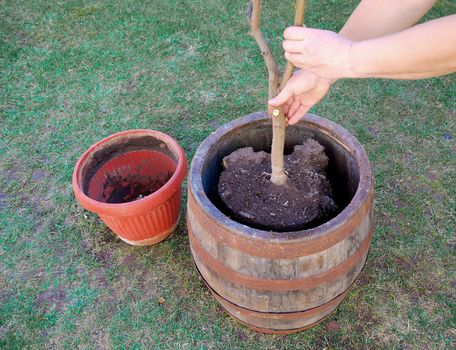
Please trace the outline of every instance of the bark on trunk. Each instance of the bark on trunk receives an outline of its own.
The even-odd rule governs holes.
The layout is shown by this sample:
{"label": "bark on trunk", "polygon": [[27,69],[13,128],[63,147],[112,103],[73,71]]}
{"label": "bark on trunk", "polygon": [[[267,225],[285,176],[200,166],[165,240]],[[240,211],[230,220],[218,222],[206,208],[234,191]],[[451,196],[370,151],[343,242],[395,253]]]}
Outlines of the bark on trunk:
{"label": "bark on trunk", "polygon": [[[279,91],[279,74],[278,67],[264,38],[260,29],[260,0],[250,0],[247,16],[251,27],[251,34],[255,39],[259,46],[268,69],[269,77],[269,98],[276,96]],[[286,118],[281,108],[274,110],[272,114],[273,122],[273,135],[271,155],[271,168],[272,166],[271,180],[274,184],[279,185],[285,184],[287,180],[287,176],[284,170],[284,159],[283,155],[285,138]],[[306,4],[307,0],[296,0],[294,26],[302,26],[304,18]],[[294,66],[288,61],[282,80],[281,87],[283,87],[293,74]]]}

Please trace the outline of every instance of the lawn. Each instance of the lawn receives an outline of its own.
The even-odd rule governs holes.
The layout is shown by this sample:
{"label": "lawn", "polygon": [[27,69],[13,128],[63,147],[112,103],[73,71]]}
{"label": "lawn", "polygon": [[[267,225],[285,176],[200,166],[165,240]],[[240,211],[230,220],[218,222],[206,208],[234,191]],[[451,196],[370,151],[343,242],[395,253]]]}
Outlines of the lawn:
{"label": "lawn", "polygon": [[[85,349],[117,348],[204,349],[325,349],[452,349],[456,344],[456,75],[419,81],[349,80],[337,82],[326,99],[311,111],[343,125],[363,143],[371,161],[376,182],[375,222],[376,228],[366,266],[348,297],[326,321],[309,331],[287,336],[262,335],[249,330],[226,315],[207,291],[193,267],[184,219],[171,237],[156,246],[139,248],[126,245],[108,230],[93,213],[82,210],[72,194],[71,175],[76,159],[89,145],[117,131],[136,128],[152,128],[171,134],[183,147],[190,161],[200,142],[223,123],[264,108],[267,94],[267,72],[254,40],[246,34],[245,1],[218,0],[90,1],[2,1],[0,16],[0,349],[80,348]],[[339,30],[358,1],[310,0],[306,21],[307,26]],[[292,20],[292,1],[266,0],[263,23],[276,56],[281,56],[280,42],[283,30]],[[455,0],[440,0],[427,18],[456,13]]]}

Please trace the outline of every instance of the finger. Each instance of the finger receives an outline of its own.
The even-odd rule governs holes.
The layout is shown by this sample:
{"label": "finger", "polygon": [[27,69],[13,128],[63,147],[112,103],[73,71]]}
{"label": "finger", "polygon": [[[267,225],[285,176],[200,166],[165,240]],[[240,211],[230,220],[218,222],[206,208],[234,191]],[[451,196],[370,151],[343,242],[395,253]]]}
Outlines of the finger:
{"label": "finger", "polygon": [[288,40],[301,40],[305,39],[307,35],[309,30],[307,28],[301,27],[293,26],[285,29],[284,34],[284,38]]}
{"label": "finger", "polygon": [[303,55],[298,53],[291,53],[286,51],[285,54],[284,53],[286,59],[294,65],[300,68],[306,68],[306,62],[303,62]]}
{"label": "finger", "polygon": [[290,116],[295,115],[293,114],[297,111],[301,104],[298,100],[294,99],[289,108],[288,111],[287,115]]}
{"label": "finger", "polygon": [[304,51],[303,48],[303,42],[299,40],[284,40],[282,44],[283,48],[286,51],[284,52],[295,53],[299,53]]}
{"label": "finger", "polygon": [[310,108],[310,107],[302,105],[300,105],[300,106],[296,112],[292,115],[288,122],[289,125],[292,125],[297,123],[305,114]]}
{"label": "finger", "polygon": [[292,93],[291,89],[287,88],[287,86],[285,86],[278,95],[270,100],[269,100],[268,104],[274,107],[278,107],[284,104],[292,97]]}
{"label": "finger", "polygon": [[287,101],[282,107],[284,115],[287,115],[291,104],[294,99],[293,97],[288,100]]}

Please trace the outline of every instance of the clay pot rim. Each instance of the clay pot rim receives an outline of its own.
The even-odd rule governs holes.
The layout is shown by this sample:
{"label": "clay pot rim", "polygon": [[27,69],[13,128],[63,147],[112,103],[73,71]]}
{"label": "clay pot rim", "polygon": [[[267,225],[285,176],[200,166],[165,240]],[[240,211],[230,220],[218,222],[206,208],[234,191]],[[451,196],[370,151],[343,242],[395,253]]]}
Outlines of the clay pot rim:
{"label": "clay pot rim", "polygon": [[[187,159],[183,150],[176,140],[169,135],[162,132],[150,129],[132,129],[113,134],[91,145],[80,157],[77,161],[73,172],[72,183],[75,196],[79,203],[86,209],[99,215],[118,216],[131,216],[139,214],[147,210],[155,208],[168,200],[175,192],[179,190],[186,175],[187,165]],[[125,203],[106,203],[95,200],[86,195],[81,186],[81,171],[84,164],[96,150],[100,149],[104,146],[131,135],[138,135],[151,136],[166,144],[175,156],[177,160],[177,164],[176,169],[171,178],[157,191],[143,198],[133,201]]]}
{"label": "clay pot rim", "polygon": [[359,183],[356,192],[348,205],[336,216],[330,220],[316,227],[307,230],[280,232],[260,230],[240,223],[228,217],[215,206],[207,196],[202,183],[202,169],[206,155],[219,139],[229,131],[242,128],[248,123],[270,124],[271,120],[266,112],[255,112],[230,122],[220,127],[204,140],[196,151],[190,167],[188,185],[198,205],[205,209],[206,214],[220,225],[234,234],[250,240],[281,243],[288,242],[296,242],[310,240],[326,235],[339,229],[346,224],[358,211],[362,210],[366,203],[371,200],[374,183],[370,164],[364,148],[354,136],[341,126],[325,118],[312,114],[306,114],[296,125],[318,130],[319,133],[324,133],[352,154],[356,160],[359,168]]}

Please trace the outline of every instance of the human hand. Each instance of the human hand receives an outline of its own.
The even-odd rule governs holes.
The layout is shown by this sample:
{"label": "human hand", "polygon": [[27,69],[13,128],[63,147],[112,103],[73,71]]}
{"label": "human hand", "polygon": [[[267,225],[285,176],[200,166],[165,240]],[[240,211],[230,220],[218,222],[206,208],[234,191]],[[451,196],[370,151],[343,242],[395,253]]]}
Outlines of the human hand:
{"label": "human hand", "polygon": [[282,106],[285,114],[288,120],[288,124],[294,124],[298,122],[312,106],[319,102],[327,93],[330,87],[334,81],[332,80],[320,77],[315,74],[304,70],[301,70],[294,73],[294,74],[276,97],[272,98],[269,102],[269,109]]}
{"label": "human hand", "polygon": [[283,47],[285,51],[285,58],[289,61],[296,67],[304,69],[325,78],[334,79],[353,77],[353,71],[351,61],[351,53],[353,42],[331,31],[305,28],[301,27],[289,27],[284,32],[284,36]]}

